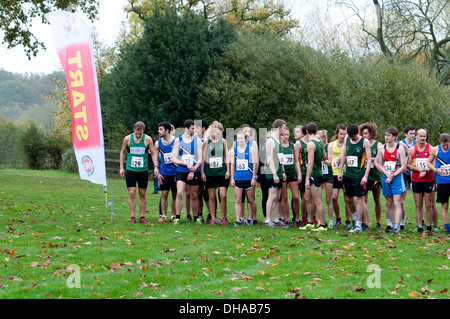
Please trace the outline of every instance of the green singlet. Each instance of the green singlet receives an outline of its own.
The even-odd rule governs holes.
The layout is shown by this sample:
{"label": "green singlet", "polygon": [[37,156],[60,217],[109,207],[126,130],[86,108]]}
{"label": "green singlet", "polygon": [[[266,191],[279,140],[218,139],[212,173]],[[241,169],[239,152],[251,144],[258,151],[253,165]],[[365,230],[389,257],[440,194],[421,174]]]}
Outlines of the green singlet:
{"label": "green singlet", "polygon": [[217,142],[213,142],[210,137],[208,139],[208,143],[206,147],[206,154],[204,171],[206,176],[222,176],[226,174],[227,169],[225,161],[224,152],[224,145],[222,137]]}

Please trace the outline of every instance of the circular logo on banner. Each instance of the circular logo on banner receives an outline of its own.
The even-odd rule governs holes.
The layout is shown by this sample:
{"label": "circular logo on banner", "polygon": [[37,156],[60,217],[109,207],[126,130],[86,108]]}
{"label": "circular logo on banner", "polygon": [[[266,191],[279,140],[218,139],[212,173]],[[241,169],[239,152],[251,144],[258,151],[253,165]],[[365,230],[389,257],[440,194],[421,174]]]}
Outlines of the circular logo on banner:
{"label": "circular logo on banner", "polygon": [[94,164],[92,160],[89,156],[86,155],[82,157],[82,160],[81,160],[85,170],[88,175],[89,176],[93,174],[94,172]]}

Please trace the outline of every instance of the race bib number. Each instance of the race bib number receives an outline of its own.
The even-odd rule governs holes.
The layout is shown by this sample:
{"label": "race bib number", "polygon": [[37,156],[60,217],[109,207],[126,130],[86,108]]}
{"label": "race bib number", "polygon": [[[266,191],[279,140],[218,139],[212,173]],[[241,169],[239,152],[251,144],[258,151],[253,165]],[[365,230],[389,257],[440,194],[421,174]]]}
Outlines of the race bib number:
{"label": "race bib number", "polygon": [[214,169],[215,168],[221,168],[223,165],[223,161],[222,157],[211,157],[209,161],[210,161],[210,168]]}
{"label": "race bib number", "polygon": [[450,175],[450,164],[445,164],[447,165],[442,165],[440,168],[444,170],[444,172],[448,175]]}
{"label": "race bib number", "polygon": [[284,165],[293,165],[294,163],[294,155],[292,154],[284,154],[284,161],[281,163]]}
{"label": "race bib number", "polygon": [[428,159],[424,158],[416,158],[416,167],[418,168],[422,168],[426,169],[427,167],[427,163]]}
{"label": "race bib number", "polygon": [[326,163],[322,161],[322,173],[323,175],[327,175],[329,173],[329,169],[327,164]]}
{"label": "race bib number", "polygon": [[164,154],[164,163],[167,164],[171,164],[172,162],[172,154],[170,153],[168,154]]}
{"label": "race bib number", "polygon": [[357,168],[358,166],[358,157],[356,156],[347,156],[347,167],[352,167]]}
{"label": "race bib number", "polygon": [[244,159],[237,159],[236,162],[236,170],[247,170],[248,168],[248,160]]}
{"label": "race bib number", "polygon": [[194,164],[194,155],[188,155],[184,154],[183,156],[182,154],[181,161],[183,162],[188,165],[189,165],[193,166]]}
{"label": "race bib number", "polygon": [[143,168],[144,166],[144,159],[141,157],[137,157],[133,156],[131,159],[131,167],[136,168]]}
{"label": "race bib number", "polygon": [[386,161],[384,164],[384,169],[389,172],[395,172],[396,170],[396,162],[394,161]]}
{"label": "race bib number", "polygon": [[335,169],[340,167],[339,162],[340,159],[338,158],[334,158],[332,162],[333,168],[335,168]]}

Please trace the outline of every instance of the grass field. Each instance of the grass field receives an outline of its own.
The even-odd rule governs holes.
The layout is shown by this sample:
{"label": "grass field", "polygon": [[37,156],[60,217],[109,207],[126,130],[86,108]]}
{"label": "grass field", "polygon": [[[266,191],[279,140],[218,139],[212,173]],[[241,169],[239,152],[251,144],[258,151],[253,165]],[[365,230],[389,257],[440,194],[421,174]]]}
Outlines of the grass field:
{"label": "grass field", "polygon": [[[110,207],[105,207],[103,186],[80,180],[79,175],[55,171],[0,170],[0,299],[146,299],[150,298],[169,299],[332,299],[412,299],[449,299],[449,237],[442,232],[421,236],[411,231],[415,225],[413,199],[409,192],[406,203],[407,215],[406,229],[399,235],[383,233],[386,218],[382,217],[382,229],[374,228],[373,200],[369,200],[372,231],[352,235],[342,227],[319,233],[291,228],[271,228],[261,225],[235,227],[232,222],[228,226],[186,223],[184,213],[181,225],[157,224],[159,195],[151,194],[152,188],[150,183],[147,206],[149,224],[130,224],[125,181],[120,179],[108,179],[108,199],[112,188],[114,199],[114,215],[111,223]],[[235,221],[232,191],[228,190],[228,221]],[[262,223],[261,195],[257,190],[258,218]]]}

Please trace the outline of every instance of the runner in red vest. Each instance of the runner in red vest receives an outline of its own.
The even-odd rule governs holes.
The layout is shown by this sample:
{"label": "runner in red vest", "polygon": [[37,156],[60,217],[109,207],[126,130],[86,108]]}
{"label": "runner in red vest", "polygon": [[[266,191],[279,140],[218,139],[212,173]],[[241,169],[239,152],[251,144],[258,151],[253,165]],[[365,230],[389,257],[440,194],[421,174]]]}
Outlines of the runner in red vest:
{"label": "runner in red vest", "polygon": [[407,169],[411,171],[411,180],[416,209],[416,228],[414,231],[419,233],[423,232],[423,222],[424,212],[423,203],[425,198],[427,225],[427,230],[431,231],[432,220],[433,216],[433,208],[434,200],[433,196],[434,186],[434,173],[428,168],[427,163],[431,150],[431,146],[426,142],[427,134],[426,130],[421,129],[417,131],[416,144],[415,146],[408,149]]}

